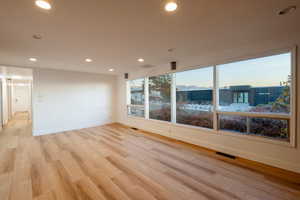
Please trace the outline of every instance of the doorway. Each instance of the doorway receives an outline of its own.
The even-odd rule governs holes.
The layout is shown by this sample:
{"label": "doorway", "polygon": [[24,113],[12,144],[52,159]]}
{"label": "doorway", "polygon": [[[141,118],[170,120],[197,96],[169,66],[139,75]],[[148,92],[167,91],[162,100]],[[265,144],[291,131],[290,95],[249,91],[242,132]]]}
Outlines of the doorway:
{"label": "doorway", "polygon": [[33,81],[32,69],[13,67],[0,66],[1,86],[1,121],[0,119],[1,127],[1,131],[9,127],[11,128],[17,125],[17,122],[22,122],[22,124],[31,124],[32,103],[32,79]]}

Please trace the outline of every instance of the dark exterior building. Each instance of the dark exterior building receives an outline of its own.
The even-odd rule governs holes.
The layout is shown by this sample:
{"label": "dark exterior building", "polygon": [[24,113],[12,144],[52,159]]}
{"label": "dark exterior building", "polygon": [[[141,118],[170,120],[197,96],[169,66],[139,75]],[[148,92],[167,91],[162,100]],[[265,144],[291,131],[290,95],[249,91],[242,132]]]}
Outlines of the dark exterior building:
{"label": "dark exterior building", "polygon": [[[267,104],[275,101],[282,93],[285,86],[261,87],[253,87],[246,85],[242,86],[232,86],[228,88],[220,89],[219,93],[220,105],[224,106],[229,105],[233,103],[246,103],[252,106],[256,106],[260,104]],[[177,91],[177,102],[185,102],[197,104],[207,104],[212,102],[213,96],[212,90],[193,90],[191,91]]]}
{"label": "dark exterior building", "polygon": [[213,93],[212,95],[212,90],[193,90],[191,91],[177,91],[176,94],[177,94],[176,96],[177,102],[187,102],[197,104],[207,104],[212,103]]}

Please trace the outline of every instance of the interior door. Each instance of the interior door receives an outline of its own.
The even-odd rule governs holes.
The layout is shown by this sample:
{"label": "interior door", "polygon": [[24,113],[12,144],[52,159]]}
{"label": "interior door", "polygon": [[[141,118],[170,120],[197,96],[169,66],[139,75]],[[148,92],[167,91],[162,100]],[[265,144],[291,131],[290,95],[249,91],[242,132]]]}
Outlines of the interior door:
{"label": "interior door", "polygon": [[20,112],[29,111],[30,107],[30,87],[26,86],[15,86],[14,89],[14,94],[13,111],[16,112]]}

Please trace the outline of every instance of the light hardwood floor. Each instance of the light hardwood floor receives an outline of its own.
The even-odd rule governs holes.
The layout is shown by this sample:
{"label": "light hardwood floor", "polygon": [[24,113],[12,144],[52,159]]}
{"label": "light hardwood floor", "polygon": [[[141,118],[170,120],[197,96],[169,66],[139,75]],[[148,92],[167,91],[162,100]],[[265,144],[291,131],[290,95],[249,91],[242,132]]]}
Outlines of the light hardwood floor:
{"label": "light hardwood floor", "polygon": [[5,130],[0,133],[0,200],[31,200],[86,200],[166,200],[200,200],[205,199],[218,200],[237,199],[254,200],[300,200],[300,189],[299,185],[267,176],[262,173],[257,172],[211,157],[200,151],[182,144],[145,134],[117,124],[66,132],[62,133],[37,137],[31,136],[31,126],[24,118],[20,117],[12,121]]}

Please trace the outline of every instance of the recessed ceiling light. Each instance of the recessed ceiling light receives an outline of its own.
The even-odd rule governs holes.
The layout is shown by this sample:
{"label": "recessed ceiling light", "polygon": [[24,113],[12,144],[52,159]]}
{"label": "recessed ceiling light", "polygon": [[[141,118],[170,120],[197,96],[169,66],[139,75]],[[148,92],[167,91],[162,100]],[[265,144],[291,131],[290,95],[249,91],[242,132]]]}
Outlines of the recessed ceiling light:
{"label": "recessed ceiling light", "polygon": [[49,0],[36,0],[35,3],[37,6],[41,8],[46,10],[50,10],[52,8]]}
{"label": "recessed ceiling light", "polygon": [[93,60],[89,58],[86,58],[85,61],[88,62],[92,62]]}
{"label": "recessed ceiling light", "polygon": [[35,58],[29,58],[30,61],[35,62],[38,60]]}
{"label": "recessed ceiling light", "polygon": [[284,15],[292,12],[296,10],[297,7],[295,6],[290,6],[286,8],[279,11],[278,14],[279,15]]}
{"label": "recessed ceiling light", "polygon": [[174,1],[168,1],[165,5],[165,10],[168,12],[173,12],[178,8],[178,4]]}
{"label": "recessed ceiling light", "polygon": [[144,59],[143,58],[139,58],[138,61],[139,62],[144,62]]}
{"label": "recessed ceiling light", "polygon": [[39,39],[37,40],[42,39],[42,35],[40,34],[34,34],[32,37],[35,39]]}
{"label": "recessed ceiling light", "polygon": [[113,72],[115,70],[112,68],[108,70],[111,72]]}

